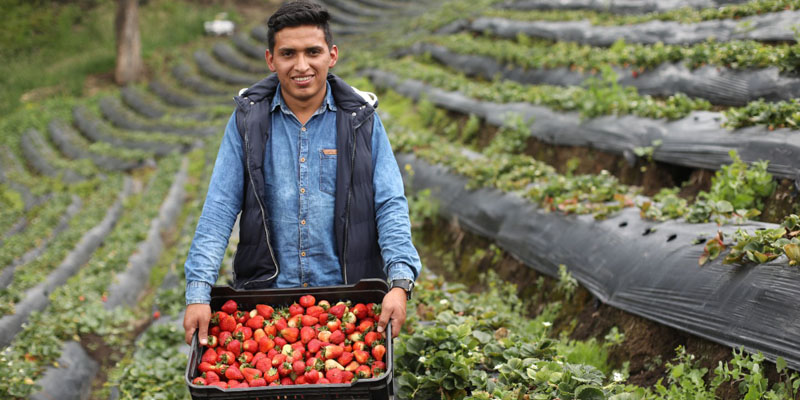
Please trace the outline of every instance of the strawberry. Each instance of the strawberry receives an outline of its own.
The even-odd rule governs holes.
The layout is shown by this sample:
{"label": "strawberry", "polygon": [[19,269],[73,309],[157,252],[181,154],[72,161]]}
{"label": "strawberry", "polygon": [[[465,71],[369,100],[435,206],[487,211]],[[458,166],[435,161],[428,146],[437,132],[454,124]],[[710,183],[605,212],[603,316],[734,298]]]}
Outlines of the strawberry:
{"label": "strawberry", "polygon": [[328,311],[331,306],[329,302],[326,300],[322,300],[318,302],[317,305],[321,307],[326,311]]}
{"label": "strawberry", "polygon": [[296,374],[301,374],[305,371],[306,367],[306,363],[304,361],[300,360],[295,360],[292,364],[292,371]]}
{"label": "strawberry", "polygon": [[242,347],[243,351],[248,352],[255,353],[259,351],[259,347],[258,343],[254,340],[252,339],[247,339],[242,345]]}
{"label": "strawberry", "polygon": [[241,371],[244,377],[248,383],[252,382],[254,379],[258,379],[262,377],[262,374],[260,370],[253,368],[242,368]]}
{"label": "strawberry", "polygon": [[207,384],[206,380],[202,377],[196,377],[192,382],[192,384],[202,386],[206,386]]}
{"label": "strawberry", "polygon": [[333,384],[338,384],[343,383],[342,370],[335,368],[326,371],[325,377]]}
{"label": "strawberry", "polygon": [[368,307],[368,312],[369,316],[374,318],[376,319],[380,316],[382,309],[382,305],[380,304],[373,304],[372,307]]}
{"label": "strawberry", "polygon": [[253,331],[250,327],[244,326],[237,326],[232,335],[241,342],[243,342],[248,339],[252,338],[253,332]]}
{"label": "strawberry", "polygon": [[362,303],[358,303],[353,307],[352,312],[358,319],[362,319],[368,316],[367,313],[367,306]]}
{"label": "strawberry", "polygon": [[345,370],[343,371],[342,372],[342,379],[343,383],[351,383],[354,377],[355,376],[353,372]]}
{"label": "strawberry", "polygon": [[230,341],[226,347],[226,350],[232,353],[236,357],[238,357],[242,350],[242,346],[241,342],[237,339],[234,339]]}
{"label": "strawberry", "polygon": [[356,327],[355,323],[351,322],[345,322],[347,323],[343,323],[343,325],[342,330],[343,330],[345,334],[351,334],[355,332],[356,332]]}
{"label": "strawberry", "polygon": [[252,352],[244,351],[237,358],[238,361],[243,364],[252,364],[253,354]]}
{"label": "strawberry", "polygon": [[260,341],[262,337],[266,337],[267,336],[262,327],[253,331],[253,340],[256,340],[254,341],[258,342]]}
{"label": "strawberry", "polygon": [[288,343],[286,339],[282,337],[279,336],[274,338],[275,347],[280,349],[281,348]]}
{"label": "strawberry", "polygon": [[284,354],[279,353],[272,357],[272,366],[276,368],[278,367],[286,361],[286,355]]}
{"label": "strawberry", "polygon": [[219,325],[221,330],[227,332],[233,332],[236,327],[236,321],[233,317],[228,315],[223,319],[220,321],[220,325]]}
{"label": "strawberry", "polygon": [[220,376],[224,376],[229,366],[228,364],[220,363],[219,362],[216,366],[217,370],[214,372],[217,372]]}
{"label": "strawberry", "polygon": [[257,303],[256,308],[258,315],[262,316],[265,320],[267,320],[271,318],[274,312],[274,310],[271,306],[262,304],[258,304]]}
{"label": "strawberry", "polygon": [[232,314],[236,312],[238,310],[238,306],[236,302],[233,300],[227,300],[229,301],[225,302],[221,308],[222,311],[228,314]]}
{"label": "strawberry", "polygon": [[295,377],[294,384],[297,385],[303,385],[307,383],[304,375],[302,374],[299,375]]}
{"label": "strawberry", "polygon": [[356,361],[361,364],[366,364],[370,356],[370,355],[367,351],[361,350],[354,350],[353,355]]}
{"label": "strawberry", "polygon": [[346,306],[344,303],[339,303],[336,305],[331,307],[327,310],[329,314],[331,314],[340,319],[342,318],[345,312]]}
{"label": "strawberry", "polygon": [[268,384],[274,382],[278,381],[280,377],[277,369],[273,367],[274,368],[270,368],[265,374],[264,377]]}
{"label": "strawberry", "polygon": [[[315,353],[320,350],[321,346],[321,341],[315,337],[316,338],[313,338],[307,342],[307,348],[309,352],[314,353]],[[301,331],[301,335],[302,337],[302,333]]]}
{"label": "strawberry", "polygon": [[236,322],[244,324],[249,318],[249,313],[248,313],[241,311],[237,311],[234,315]]}
{"label": "strawberry", "polygon": [[289,318],[287,321],[287,325],[288,327],[292,327],[299,328],[303,326],[302,323],[302,319],[303,315],[302,314],[298,314]]}
{"label": "strawberry", "polygon": [[309,327],[313,326],[319,323],[319,322],[318,318],[308,315],[303,315],[301,321],[302,326]]}
{"label": "strawberry", "polygon": [[300,305],[296,303],[293,303],[289,308],[289,312],[290,316],[301,315],[305,313],[305,308]]}
{"label": "strawberry", "polygon": [[315,315],[319,320],[322,325],[326,324],[328,320],[329,321],[331,314],[328,313],[323,311],[324,312],[319,313],[319,315]]}
{"label": "strawberry", "polygon": [[248,383],[250,387],[263,387],[267,386],[267,383],[265,379],[263,378],[257,378]]}
{"label": "strawberry", "polygon": [[341,355],[337,358],[337,362],[342,365],[347,365],[351,362],[353,361],[353,354],[350,352],[343,351]]}
{"label": "strawberry", "polygon": [[272,368],[271,360],[268,358],[264,358],[259,360],[256,362],[256,368],[266,374],[267,371],[271,368]]}
{"label": "strawberry", "polygon": [[372,350],[372,354],[375,359],[381,361],[383,361],[384,353],[385,355],[386,350],[385,346],[382,344],[378,344],[375,346],[373,346]]}
{"label": "strawberry", "polygon": [[217,352],[212,348],[208,348],[205,352],[201,358],[201,362],[206,362],[211,364],[215,364],[217,361]]}
{"label": "strawberry", "polygon": [[364,342],[365,342],[367,346],[372,347],[374,342],[381,339],[382,338],[381,334],[374,331],[373,331],[366,333],[364,337]]}
{"label": "strawberry", "polygon": [[280,354],[280,352],[276,350],[278,349],[272,348],[274,349],[270,349],[267,353],[267,358],[272,359],[276,356],[274,355]]}
{"label": "strawberry", "polygon": [[255,365],[261,360],[267,358],[264,352],[257,352],[253,357],[250,362],[250,364]]}
{"label": "strawberry", "polygon": [[220,334],[221,330],[217,323],[217,325],[216,326],[210,327],[209,331],[208,331],[210,335],[218,336]]}
{"label": "strawberry", "polygon": [[345,366],[345,371],[347,371],[355,373],[356,369],[360,366],[362,366],[356,361],[352,361]]}
{"label": "strawberry", "polygon": [[229,366],[225,372],[225,377],[229,380],[238,380],[236,381],[243,379],[244,377],[241,371],[235,366]]}
{"label": "strawberry", "polygon": [[218,352],[218,363],[224,363],[222,364],[232,365],[234,362],[236,357],[232,352],[225,350],[221,350],[223,351]]}
{"label": "strawberry", "polygon": [[318,333],[317,338],[322,342],[330,342],[331,331],[325,330],[323,330]]}
{"label": "strawberry", "polygon": [[220,381],[218,382],[214,382],[209,384],[209,386],[215,386],[219,387],[223,389],[228,389],[229,387],[229,385],[225,382]]}
{"label": "strawberry", "polygon": [[358,332],[365,333],[371,331],[376,328],[375,327],[375,322],[371,319],[364,319],[358,324],[356,328]]}
{"label": "strawberry", "polygon": [[304,327],[300,329],[300,342],[297,343],[299,343],[306,344],[317,337],[317,333],[315,329],[309,326],[304,326]]}
{"label": "strawberry", "polygon": [[328,371],[334,369],[344,370],[344,367],[333,359],[329,359],[325,361],[325,370]]}
{"label": "strawberry", "polygon": [[264,324],[264,318],[259,315],[255,315],[257,316],[251,318],[247,321],[246,326],[254,330],[260,329],[263,328]]}
{"label": "strawberry", "polygon": [[363,351],[368,349],[368,348],[365,342],[361,341],[358,341],[353,343],[352,347],[355,352],[355,350],[359,350]]}
{"label": "strawberry", "polygon": [[284,362],[278,366],[278,372],[281,377],[285,377],[292,373],[292,364],[288,362]]}
{"label": "strawberry", "polygon": [[322,349],[322,354],[323,358],[327,360],[334,359],[338,358],[343,352],[343,347],[336,345],[329,345]]}
{"label": "strawberry", "polygon": [[332,332],[330,336],[330,343],[335,344],[341,344],[345,341],[345,337],[344,333],[340,330],[336,330]]}
{"label": "strawberry", "polygon": [[219,342],[218,343],[218,338],[216,335],[212,334],[211,334],[207,337],[207,346],[210,348],[216,348]]}
{"label": "strawberry", "polygon": [[376,304],[374,303],[368,303],[367,305],[366,303],[367,315],[369,317],[374,317],[375,315],[375,308]]}
{"label": "strawberry", "polygon": [[356,375],[359,379],[370,378],[372,375],[372,371],[371,371],[369,366],[365,365],[361,365],[356,369],[355,373]]}
{"label": "strawberry", "polygon": [[347,336],[347,339],[354,343],[359,341],[363,341],[363,333],[356,331]]}
{"label": "strawberry", "polygon": [[315,305],[316,301],[316,299],[311,295],[306,295],[299,298],[299,305],[305,308],[311,307],[311,306]]}
{"label": "strawberry", "polygon": [[227,331],[225,331],[220,333],[219,338],[219,343],[221,347],[227,346],[227,345],[232,339],[232,333]]}
{"label": "strawberry", "polygon": [[327,324],[326,325],[327,329],[332,332],[337,330],[340,329],[341,325],[341,321],[337,318],[331,315],[328,320]]}
{"label": "strawberry", "polygon": [[288,343],[293,343],[297,341],[298,340],[299,332],[300,332],[298,328],[296,328],[288,327],[280,331],[280,336],[285,339]]}
{"label": "strawberry", "polygon": [[384,362],[379,360],[373,361],[371,368],[372,374],[372,375],[377,377],[381,374],[386,371],[386,366]]}
{"label": "strawberry", "polygon": [[274,319],[274,324],[277,332],[288,327],[286,319],[281,317],[275,320]]}
{"label": "strawberry", "polygon": [[322,307],[315,305],[311,306],[306,309],[306,315],[307,315],[319,318],[320,314],[324,313],[325,311]]}
{"label": "strawberry", "polygon": [[349,312],[345,312],[341,318],[342,322],[345,323],[350,323],[354,324],[358,321],[354,313],[347,311]]}
{"label": "strawberry", "polygon": [[320,372],[315,369],[310,369],[307,371],[305,371],[304,376],[307,383],[313,384],[318,382],[321,376]]}
{"label": "strawberry", "polygon": [[266,321],[263,330],[266,335],[274,338],[277,334],[277,328],[274,323],[274,322],[270,321]]}
{"label": "strawberry", "polygon": [[314,369],[320,371],[324,369],[324,363],[321,359],[314,357],[312,357],[308,359],[307,358],[306,363],[307,369]]}
{"label": "strawberry", "polygon": [[266,353],[268,352],[275,347],[275,342],[270,338],[266,336],[264,336],[259,340],[258,344],[259,352]]}
{"label": "strawberry", "polygon": [[294,385],[294,382],[290,377],[286,376],[287,377],[283,377],[280,381],[280,385],[286,386],[293,385]]}
{"label": "strawberry", "polygon": [[219,376],[216,372],[212,371],[210,371],[203,373],[203,376],[208,384],[209,384],[220,381],[220,377]]}

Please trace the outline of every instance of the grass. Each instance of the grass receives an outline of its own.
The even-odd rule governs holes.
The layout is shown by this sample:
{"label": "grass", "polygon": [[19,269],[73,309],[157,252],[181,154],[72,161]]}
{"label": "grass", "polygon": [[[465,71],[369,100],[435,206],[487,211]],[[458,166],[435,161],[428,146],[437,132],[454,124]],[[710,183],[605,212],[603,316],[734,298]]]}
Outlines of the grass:
{"label": "grass", "polygon": [[[68,96],[81,96],[87,93],[87,77],[102,75],[101,81],[109,81],[115,65],[114,15],[116,10],[116,0],[80,0],[70,3],[52,0],[5,0],[0,3],[0,15],[4,15],[4,29],[0,30],[0,85],[0,115],[7,115],[26,105],[34,105],[44,99]],[[228,18],[239,24],[241,18],[232,6],[222,1],[190,2],[186,0],[150,0],[138,6],[142,41],[142,55],[146,64],[158,52],[175,48],[203,36],[203,22],[212,19],[220,12],[227,12]]]}

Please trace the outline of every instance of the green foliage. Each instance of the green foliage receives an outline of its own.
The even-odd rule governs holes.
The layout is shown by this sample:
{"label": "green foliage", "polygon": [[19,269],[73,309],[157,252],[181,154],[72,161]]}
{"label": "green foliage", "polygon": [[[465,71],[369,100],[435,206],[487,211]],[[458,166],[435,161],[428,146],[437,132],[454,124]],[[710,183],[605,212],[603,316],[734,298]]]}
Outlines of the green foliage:
{"label": "green foliage", "polygon": [[654,388],[656,393],[664,399],[687,399],[701,400],[705,399],[712,400],[716,398],[714,392],[721,382],[713,382],[710,388],[706,384],[704,378],[709,369],[700,367],[698,362],[695,361],[695,356],[686,352],[682,345],[676,349],[676,358],[666,364],[667,372],[667,386],[662,385],[663,379],[659,379]]}
{"label": "green foliage", "polygon": [[770,387],[762,364],[766,358],[760,352],[756,354],[745,354],[743,349],[733,349],[733,359],[728,363],[720,362],[715,371],[716,375],[710,385],[715,388],[725,382],[730,382],[731,385],[737,385],[739,392],[744,400],[767,399],[771,400],[788,399],[795,399],[800,393],[800,374],[787,369],[785,360],[779,357],[776,363],[777,371],[780,375],[780,380]]}
{"label": "green foliage", "polygon": [[791,99],[787,101],[771,102],[767,102],[760,98],[759,100],[751,102],[740,108],[732,108],[725,111],[725,119],[723,126],[731,128],[738,128],[757,125],[766,125],[770,131],[776,128],[783,128],[800,129],[800,102],[796,99]]}
{"label": "green foliage", "polygon": [[561,264],[560,263],[558,273],[559,277],[556,286],[556,291],[560,293],[567,299],[571,299],[578,287],[578,283],[576,279],[570,274],[565,265]]}
{"label": "green foliage", "polygon": [[757,230],[751,234],[741,229],[737,230],[732,237],[736,245],[731,246],[731,251],[725,259],[725,263],[733,263],[752,262],[758,264],[769,262],[785,253],[790,261],[790,265],[798,265],[798,250],[800,246],[800,240],[797,222],[800,218],[796,215],[789,215],[779,228]]}
{"label": "green foliage", "polygon": [[662,188],[657,194],[653,196],[652,201],[646,201],[639,205],[642,218],[658,221],[665,221],[671,219],[676,219],[685,215],[688,210],[687,206],[688,202],[684,199],[678,197],[679,188]]}
{"label": "green foliage", "polygon": [[696,202],[692,205],[687,217],[688,222],[704,222],[716,217],[728,217],[735,213],[740,216],[748,217],[759,214],[763,206],[763,199],[771,195],[778,185],[773,181],[771,173],[767,172],[768,161],[759,161],[749,165],[741,160],[735,150],[731,150],[730,156],[733,161],[731,164],[722,166],[712,179],[710,192],[699,192]]}
{"label": "green foliage", "polygon": [[498,155],[506,153],[516,154],[524,151],[527,140],[530,136],[530,128],[527,126],[533,121],[525,121],[519,114],[510,114],[505,116],[506,122],[504,126],[500,128],[499,132],[489,145],[484,151],[486,155]]}

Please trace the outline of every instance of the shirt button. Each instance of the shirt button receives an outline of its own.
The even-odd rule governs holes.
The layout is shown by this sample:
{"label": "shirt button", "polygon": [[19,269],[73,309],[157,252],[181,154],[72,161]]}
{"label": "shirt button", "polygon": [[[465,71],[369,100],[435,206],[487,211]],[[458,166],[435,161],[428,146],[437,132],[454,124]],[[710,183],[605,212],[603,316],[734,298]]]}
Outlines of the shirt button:
{"label": "shirt button", "polygon": [[303,283],[303,287],[308,287],[308,283]]}
{"label": "shirt button", "polygon": [[306,221],[305,220],[301,220],[301,225],[305,225],[306,223]]}
{"label": "shirt button", "polygon": [[306,131],[306,127],[304,125],[302,128],[301,126],[301,131],[305,132]]}
{"label": "shirt button", "polygon": [[303,157],[301,157],[300,160],[301,163],[304,163],[305,162],[305,158]]}
{"label": "shirt button", "polygon": [[305,189],[303,188],[301,188],[300,191],[301,194],[304,194],[305,193]]}
{"label": "shirt button", "polygon": [[301,252],[300,254],[303,258],[304,256],[305,258],[306,254],[305,252]]}
{"label": "shirt button", "polygon": [[352,112],[354,113],[350,114],[354,117],[357,115],[356,112]]}

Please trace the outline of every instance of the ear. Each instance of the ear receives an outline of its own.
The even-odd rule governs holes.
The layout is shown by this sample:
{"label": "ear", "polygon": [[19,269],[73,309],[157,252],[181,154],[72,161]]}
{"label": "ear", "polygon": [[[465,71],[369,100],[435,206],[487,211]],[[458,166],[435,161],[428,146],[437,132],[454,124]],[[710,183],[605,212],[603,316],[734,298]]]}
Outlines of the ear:
{"label": "ear", "polygon": [[268,66],[271,72],[276,72],[276,68],[274,64],[273,55],[269,50],[268,48],[265,52],[265,59]]}
{"label": "ear", "polygon": [[331,60],[329,64],[329,68],[333,68],[335,65],[338,59],[338,48],[336,45],[332,45],[330,49],[330,54]]}

